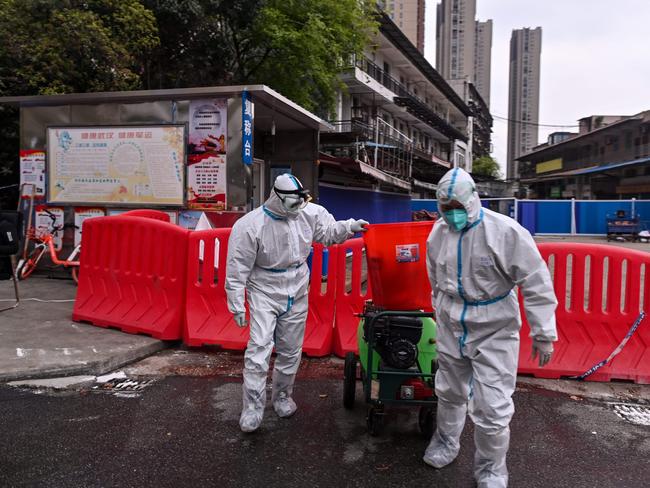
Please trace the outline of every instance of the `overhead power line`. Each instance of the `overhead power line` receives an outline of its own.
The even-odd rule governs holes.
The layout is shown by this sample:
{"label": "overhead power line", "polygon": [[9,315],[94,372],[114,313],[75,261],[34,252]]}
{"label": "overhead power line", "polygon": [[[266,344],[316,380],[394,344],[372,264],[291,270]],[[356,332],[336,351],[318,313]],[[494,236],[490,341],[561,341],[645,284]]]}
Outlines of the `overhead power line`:
{"label": "overhead power line", "polygon": [[524,125],[529,125],[541,127],[562,128],[576,128],[580,126],[576,124],[574,125],[547,124],[535,123],[533,122],[517,120],[492,114],[491,114],[493,118],[498,119],[505,121],[517,123]]}

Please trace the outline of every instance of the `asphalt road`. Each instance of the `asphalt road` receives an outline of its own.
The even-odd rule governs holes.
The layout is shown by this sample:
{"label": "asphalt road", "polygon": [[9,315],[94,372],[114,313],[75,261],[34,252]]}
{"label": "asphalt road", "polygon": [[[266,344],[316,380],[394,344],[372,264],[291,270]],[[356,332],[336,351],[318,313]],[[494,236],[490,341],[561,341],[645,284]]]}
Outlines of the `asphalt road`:
{"label": "asphalt road", "polygon": [[[390,409],[383,435],[372,438],[365,431],[365,407],[359,398],[353,411],[344,410],[341,404],[342,380],[304,373],[294,393],[300,409],[292,419],[280,419],[268,408],[262,429],[253,435],[240,433],[237,423],[240,406],[240,377],[219,374],[201,377],[172,376],[160,378],[139,392],[93,389],[61,391],[0,387],[0,486],[95,487],[176,487],[183,486],[258,487],[472,487],[473,446],[471,421],[464,431],[460,457],[449,467],[435,471],[420,460],[427,443],[418,434],[414,409]],[[511,487],[646,487],[650,478],[650,427],[632,424],[618,417],[611,406],[523,386],[515,394],[517,412],[513,421],[509,463]]]}

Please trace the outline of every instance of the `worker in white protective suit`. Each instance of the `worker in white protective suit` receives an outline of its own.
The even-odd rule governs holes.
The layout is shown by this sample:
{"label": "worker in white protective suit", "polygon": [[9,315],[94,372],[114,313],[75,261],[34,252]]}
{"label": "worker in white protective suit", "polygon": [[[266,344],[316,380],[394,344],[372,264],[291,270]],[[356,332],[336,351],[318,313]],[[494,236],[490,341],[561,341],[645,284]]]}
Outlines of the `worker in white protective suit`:
{"label": "worker in white protective suit", "polygon": [[357,232],[365,231],[366,221],[353,219],[338,221],[321,206],[309,202],[311,198],[298,179],[289,174],[281,174],[275,181],[273,190],[263,206],[250,212],[235,223],[229,240],[225,289],[227,294],[228,307],[240,327],[246,327],[245,296],[248,301],[250,316],[250,338],[245,354],[243,377],[243,408],[240,419],[241,431],[252,432],[258,429],[262,421],[266,402],[266,385],[271,353],[274,346],[277,354],[272,378],[272,404],[279,417],[288,417],[294,414],[297,408],[292,396],[295,376],[299,366],[308,308],[309,269],[306,263],[314,241],[327,246],[345,241]]}
{"label": "worker in white protective suit", "polygon": [[557,302],[549,272],[530,233],[511,218],[481,207],[474,181],[466,171],[456,168],[445,174],[438,184],[437,196],[439,211],[443,218],[436,223],[427,241],[427,267],[437,321],[438,370],[435,379],[435,389],[438,399],[436,431],[424,455],[425,463],[439,469],[453,462],[459,451],[459,441],[468,410],[475,427],[475,451],[474,474],[479,488],[506,487],[508,482],[506,459],[510,438],[509,424],[514,412],[512,397],[515,387],[519,348],[520,312],[515,286],[521,291],[533,341],[533,359],[539,354],[539,365],[543,366],[550,360],[553,350],[552,342],[557,340],[555,313]]}

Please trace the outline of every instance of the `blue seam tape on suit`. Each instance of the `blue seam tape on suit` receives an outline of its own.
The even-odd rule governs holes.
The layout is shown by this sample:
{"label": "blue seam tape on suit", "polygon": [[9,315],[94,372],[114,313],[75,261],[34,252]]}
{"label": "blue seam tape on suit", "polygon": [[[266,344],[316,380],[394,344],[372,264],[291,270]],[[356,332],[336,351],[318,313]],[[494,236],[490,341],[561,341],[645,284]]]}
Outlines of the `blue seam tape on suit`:
{"label": "blue seam tape on suit", "polygon": [[464,358],[463,349],[467,338],[468,332],[465,320],[466,313],[469,307],[474,307],[488,305],[499,302],[507,297],[512,290],[510,290],[505,294],[492,299],[481,301],[470,301],[466,298],[462,281],[462,239],[467,232],[481,223],[484,216],[482,208],[478,220],[462,230],[458,241],[457,256],[457,283],[459,295],[463,301],[463,310],[461,314],[460,322],[463,329],[463,335],[459,339],[459,349],[461,354]]}

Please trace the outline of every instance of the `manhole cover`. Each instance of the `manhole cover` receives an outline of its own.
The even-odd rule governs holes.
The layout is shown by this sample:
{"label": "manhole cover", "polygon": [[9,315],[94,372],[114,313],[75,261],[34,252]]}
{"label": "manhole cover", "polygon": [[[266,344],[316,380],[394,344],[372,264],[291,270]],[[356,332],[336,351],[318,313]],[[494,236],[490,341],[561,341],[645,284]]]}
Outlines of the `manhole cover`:
{"label": "manhole cover", "polygon": [[641,425],[650,426],[650,407],[641,405],[620,403],[612,404],[614,410],[617,415],[623,419],[634,424]]}

